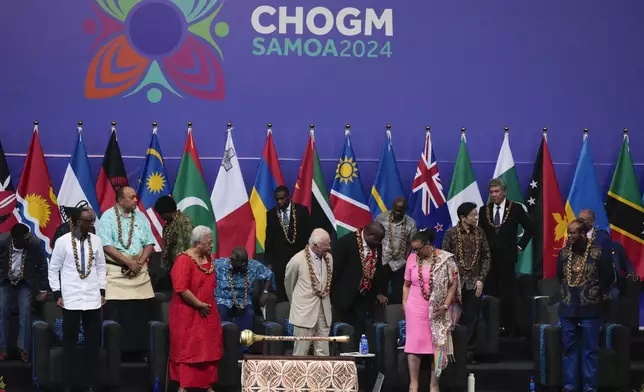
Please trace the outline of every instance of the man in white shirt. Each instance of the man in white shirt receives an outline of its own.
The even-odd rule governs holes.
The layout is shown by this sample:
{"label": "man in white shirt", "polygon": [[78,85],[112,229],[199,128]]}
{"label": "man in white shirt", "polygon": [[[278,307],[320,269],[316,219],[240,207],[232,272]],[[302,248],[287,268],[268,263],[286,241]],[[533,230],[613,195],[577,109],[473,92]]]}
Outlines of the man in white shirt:
{"label": "man in white shirt", "polygon": [[[294,327],[294,336],[306,337],[317,336],[329,336],[330,327],[332,323],[330,293],[333,271],[333,260],[330,251],[331,247],[329,234],[325,230],[317,228],[313,231],[305,248],[293,256],[286,266],[285,277],[284,281],[286,294],[290,303],[289,321]],[[299,356],[308,355],[312,341],[295,341],[293,355]],[[329,342],[314,342],[314,352],[316,356],[329,356]]]}
{"label": "man in white shirt", "polygon": [[[100,309],[105,302],[106,274],[106,265],[102,242],[99,237],[90,232],[97,218],[90,208],[83,208],[78,216],[72,220],[74,231],[61,236],[56,242],[49,266],[49,282],[58,306],[63,309],[63,342],[64,380],[69,383],[73,378],[73,373],[80,371],[86,372],[90,389],[96,388],[101,332],[101,316]],[[71,365],[79,332],[81,319],[83,324],[86,369],[76,369]]]}

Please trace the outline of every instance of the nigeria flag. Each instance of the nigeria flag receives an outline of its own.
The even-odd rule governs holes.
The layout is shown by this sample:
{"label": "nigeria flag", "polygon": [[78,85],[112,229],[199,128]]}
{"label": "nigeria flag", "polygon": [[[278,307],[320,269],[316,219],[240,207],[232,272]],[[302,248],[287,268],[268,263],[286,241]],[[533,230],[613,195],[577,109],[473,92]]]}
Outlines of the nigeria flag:
{"label": "nigeria flag", "polygon": [[460,205],[465,202],[471,202],[476,204],[478,209],[483,206],[483,202],[481,196],[472,167],[466,144],[465,129],[462,130],[460,145],[453,176],[450,185],[447,204],[452,222],[452,226],[456,226],[459,221],[457,210]]}
{"label": "nigeria flag", "polygon": [[[499,178],[506,184],[506,198],[515,202],[520,203],[527,214],[527,208],[521,191],[518,177],[509,143],[509,134],[506,129],[503,142],[496,165],[493,178]],[[531,239],[524,251],[518,254],[517,262],[515,272],[521,274],[532,274],[533,270],[533,248]],[[518,239],[523,235],[523,228],[519,227]]]}

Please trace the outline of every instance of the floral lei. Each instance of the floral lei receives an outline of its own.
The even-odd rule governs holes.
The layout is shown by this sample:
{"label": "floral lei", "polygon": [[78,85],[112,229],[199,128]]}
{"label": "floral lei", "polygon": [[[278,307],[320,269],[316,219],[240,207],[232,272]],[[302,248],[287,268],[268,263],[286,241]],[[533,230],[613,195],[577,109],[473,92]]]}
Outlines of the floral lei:
{"label": "floral lei", "polygon": [[418,272],[419,284],[421,288],[421,292],[423,297],[429,302],[433,286],[433,275],[432,270],[435,262],[436,254],[436,250],[432,247],[430,259],[430,269],[428,285],[429,287],[426,292],[422,274],[422,269],[423,264],[421,258],[417,255],[416,259]]}
{"label": "floral lei", "polygon": [[232,263],[228,271],[228,280],[229,286],[231,290],[232,300],[234,306],[239,309],[245,309],[248,304],[248,296],[250,284],[249,273],[248,269],[246,270],[244,282],[244,292],[243,296],[244,296],[241,306],[238,301],[233,279],[233,270]]}
{"label": "floral lei", "polygon": [[324,255],[324,260],[326,267],[326,284],[323,290],[321,292],[321,285],[316,275],[315,275],[313,266],[308,245],[307,245],[304,250],[306,258],[308,265],[309,275],[312,287],[315,294],[318,298],[323,298],[329,295],[331,286],[332,276],[331,262],[330,262],[328,253]]}
{"label": "floral lei", "polygon": [[494,204],[495,203],[489,203],[486,209],[487,217],[489,225],[492,227],[498,228],[505,224],[510,214],[511,209],[513,202],[513,201],[505,199],[507,200],[507,204],[504,213],[503,219],[499,226],[495,226],[492,219],[492,211]]}
{"label": "floral lei", "polygon": [[[576,287],[580,286],[584,277],[590,250],[596,238],[596,231],[593,231],[592,238],[587,241],[586,247],[582,261],[573,264],[574,253],[571,246],[568,247],[568,258],[566,267],[566,278],[569,287]],[[572,281],[572,276],[573,270],[578,273],[574,281]]]}
{"label": "floral lei", "polygon": [[76,239],[73,233],[71,238],[73,254],[77,272],[78,272],[81,279],[86,279],[90,275],[94,260],[94,254],[92,246],[91,238],[89,234],[85,237],[79,239],[81,246],[83,241],[87,240],[89,254],[87,266],[85,273],[83,273],[81,266],[79,262],[78,245],[76,243]]}
{"label": "floral lei", "polygon": [[461,232],[462,228],[458,228],[456,237],[458,261],[462,268],[466,271],[471,271],[478,260],[480,251],[480,246],[481,236],[474,226],[473,228],[470,229],[475,231],[475,237],[476,245],[474,255],[470,264],[468,266],[465,260],[463,249],[463,240]]}
{"label": "floral lei", "polygon": [[[405,256],[403,253],[407,248],[407,243],[405,239],[401,240],[397,249],[394,246],[393,232],[392,227],[393,223],[393,214],[389,213],[387,232],[387,234],[389,245],[389,250],[391,253],[392,260],[397,260]],[[403,225],[402,230],[404,236],[407,230],[406,225],[406,221],[403,216]]]}
{"label": "floral lei", "polygon": [[135,218],[134,215],[134,211],[130,213],[130,217],[128,219],[130,220],[129,227],[129,231],[128,235],[127,244],[123,242],[122,228],[121,223],[120,212],[117,206],[118,205],[114,205],[114,209],[116,217],[117,226],[118,232],[118,239],[121,244],[125,249],[129,249],[132,243],[134,228],[134,222]]}
{"label": "floral lei", "polygon": [[293,232],[292,239],[289,239],[288,232],[288,228],[286,224],[283,219],[279,209],[277,209],[277,216],[287,241],[291,245],[295,243],[297,235],[297,224],[295,207],[293,202],[291,200],[290,205],[290,210],[292,218]]}
{"label": "floral lei", "polygon": [[356,236],[358,247],[362,268],[362,278],[360,286],[360,291],[371,291],[373,279],[376,271],[376,260],[378,257],[377,250],[370,250],[366,256],[363,256],[364,252],[363,239],[362,240],[363,229],[358,229]]}

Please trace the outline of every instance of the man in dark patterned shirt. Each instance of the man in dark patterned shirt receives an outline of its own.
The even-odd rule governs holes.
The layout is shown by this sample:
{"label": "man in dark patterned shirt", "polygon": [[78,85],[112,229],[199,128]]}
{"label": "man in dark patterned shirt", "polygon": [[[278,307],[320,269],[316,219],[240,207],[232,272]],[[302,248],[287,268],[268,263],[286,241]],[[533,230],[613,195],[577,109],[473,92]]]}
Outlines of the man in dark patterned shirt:
{"label": "man in dark patterned shirt", "polygon": [[172,290],[172,286],[170,278],[170,271],[177,256],[183,252],[190,248],[190,238],[193,228],[193,224],[191,218],[177,209],[177,205],[173,198],[169,196],[161,196],[157,200],[154,207],[156,211],[166,222],[163,231],[163,237],[161,263],[162,268],[167,272],[167,276],[161,279],[157,284],[157,289],[160,291]]}
{"label": "man in dark patterned shirt", "polygon": [[483,283],[488,272],[490,264],[490,251],[484,230],[477,225],[478,213],[476,204],[469,202],[465,202],[458,207],[457,212],[459,219],[459,223],[447,231],[443,239],[443,250],[454,254],[459,266],[459,271],[462,287],[463,314],[460,320],[461,324],[466,326],[467,332],[467,351],[468,360],[472,365],[474,362],[475,338],[479,313],[481,308],[481,297],[483,289]]}

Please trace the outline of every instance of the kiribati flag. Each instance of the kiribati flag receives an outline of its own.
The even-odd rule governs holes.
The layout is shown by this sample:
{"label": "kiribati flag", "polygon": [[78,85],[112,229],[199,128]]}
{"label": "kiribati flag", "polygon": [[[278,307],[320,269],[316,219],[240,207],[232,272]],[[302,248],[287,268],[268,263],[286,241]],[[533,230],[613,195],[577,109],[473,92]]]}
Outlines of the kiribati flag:
{"label": "kiribati flag", "polygon": [[162,238],[163,226],[160,218],[154,209],[154,205],[157,199],[162,196],[171,195],[171,191],[157,134],[157,128],[154,124],[151,141],[147,150],[145,163],[139,180],[137,186],[137,194],[139,198],[139,207],[147,217],[150,222],[156,242],[155,249],[160,250],[159,244],[162,244]]}
{"label": "kiribati flag", "polygon": [[18,202],[18,210],[21,222],[29,226],[32,232],[41,242],[43,250],[49,257],[52,251],[51,244],[55,232],[62,222],[56,198],[51,182],[44,154],[39,139],[37,122],[35,122],[32,138],[19,182],[16,198]]}

